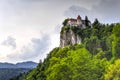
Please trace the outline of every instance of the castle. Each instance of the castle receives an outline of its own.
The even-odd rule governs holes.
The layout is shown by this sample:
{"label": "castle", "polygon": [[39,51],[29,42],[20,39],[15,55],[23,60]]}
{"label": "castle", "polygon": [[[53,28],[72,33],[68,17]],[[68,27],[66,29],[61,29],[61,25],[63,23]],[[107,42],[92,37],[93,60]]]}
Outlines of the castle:
{"label": "castle", "polygon": [[91,23],[88,19],[86,15],[85,20],[81,20],[83,19],[79,16],[81,15],[78,15],[77,19],[72,18],[68,18],[67,26],[71,27],[72,26],[76,26],[77,28],[77,26],[83,29],[86,28],[90,28],[91,27]]}
{"label": "castle", "polygon": [[[82,20],[79,14],[77,18],[77,19],[70,18],[66,19],[66,23],[63,27],[61,31],[62,31],[60,35],[60,47],[64,47],[67,46],[72,45],[72,46],[76,44],[80,44],[82,40],[81,35],[82,34],[77,33],[81,31],[81,29],[90,28],[91,28],[91,23],[88,19],[86,15],[85,20]],[[78,29],[74,31],[73,28],[74,28]],[[69,28],[70,27],[72,28]]]}

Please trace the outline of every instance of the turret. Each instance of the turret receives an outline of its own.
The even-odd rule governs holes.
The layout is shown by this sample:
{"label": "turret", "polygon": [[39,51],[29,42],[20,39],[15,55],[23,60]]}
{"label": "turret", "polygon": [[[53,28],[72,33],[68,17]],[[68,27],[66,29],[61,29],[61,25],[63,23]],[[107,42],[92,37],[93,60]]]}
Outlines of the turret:
{"label": "turret", "polygon": [[81,25],[82,23],[80,15],[78,15],[77,20],[77,25]]}

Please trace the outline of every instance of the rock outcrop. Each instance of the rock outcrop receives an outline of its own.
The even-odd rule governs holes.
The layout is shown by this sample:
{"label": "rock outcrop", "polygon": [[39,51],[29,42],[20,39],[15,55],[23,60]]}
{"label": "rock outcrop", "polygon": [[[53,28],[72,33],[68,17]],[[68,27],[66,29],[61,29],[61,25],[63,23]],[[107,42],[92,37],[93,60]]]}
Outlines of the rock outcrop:
{"label": "rock outcrop", "polygon": [[71,45],[80,44],[81,43],[81,39],[80,35],[75,33],[72,29],[68,29],[70,30],[67,30],[61,33],[60,38],[60,47],[63,47]]}
{"label": "rock outcrop", "polygon": [[68,19],[70,18],[66,19],[63,23],[63,25],[60,35],[60,47],[71,46],[75,45],[76,44],[80,44],[82,39],[81,40],[81,36],[80,32],[82,29],[86,29],[91,28],[91,22],[87,19],[89,18],[85,17],[85,20],[82,20],[80,16],[78,15],[77,19],[72,19],[74,18]]}

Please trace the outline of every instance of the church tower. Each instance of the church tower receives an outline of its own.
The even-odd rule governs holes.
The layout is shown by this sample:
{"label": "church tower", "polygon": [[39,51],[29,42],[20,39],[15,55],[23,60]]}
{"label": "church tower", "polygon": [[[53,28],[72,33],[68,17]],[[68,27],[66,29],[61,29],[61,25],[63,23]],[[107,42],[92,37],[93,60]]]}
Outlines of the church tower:
{"label": "church tower", "polygon": [[77,20],[77,25],[82,25],[82,23],[80,15],[78,15]]}

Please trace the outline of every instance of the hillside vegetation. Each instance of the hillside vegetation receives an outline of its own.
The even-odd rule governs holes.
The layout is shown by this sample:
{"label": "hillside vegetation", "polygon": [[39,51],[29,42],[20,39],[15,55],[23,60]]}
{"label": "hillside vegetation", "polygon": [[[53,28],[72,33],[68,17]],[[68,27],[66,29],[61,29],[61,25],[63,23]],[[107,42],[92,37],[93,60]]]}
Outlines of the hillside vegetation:
{"label": "hillside vegetation", "polygon": [[[82,43],[81,44],[77,44],[74,46],[67,46],[63,48],[58,47],[58,48],[53,49],[47,56],[47,58],[43,61],[45,62],[40,62],[38,66],[29,73],[25,78],[25,80],[119,80],[120,78],[120,37],[120,25],[119,23],[115,24],[101,24],[97,19],[93,22],[92,27],[93,28],[85,29],[84,29],[80,31],[74,27],[75,33],[81,35],[82,39]],[[63,28],[61,28],[65,30],[68,30]],[[64,30],[60,30],[62,31]]]}

